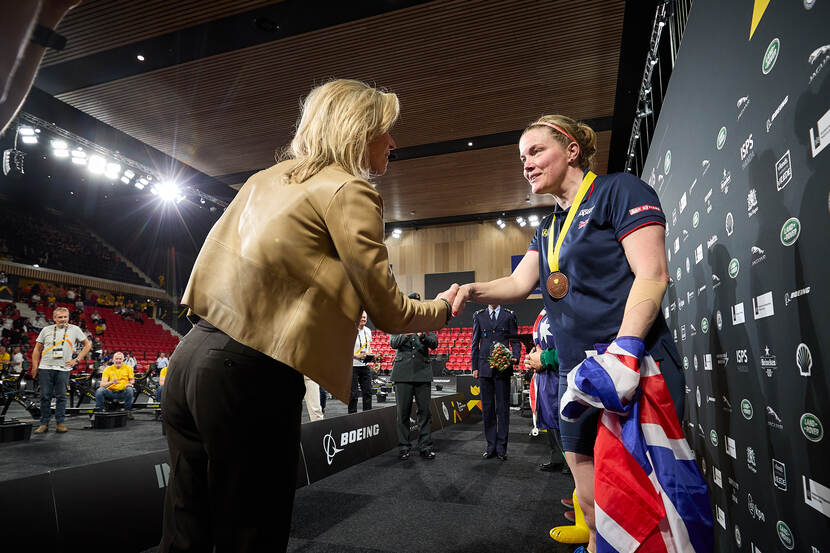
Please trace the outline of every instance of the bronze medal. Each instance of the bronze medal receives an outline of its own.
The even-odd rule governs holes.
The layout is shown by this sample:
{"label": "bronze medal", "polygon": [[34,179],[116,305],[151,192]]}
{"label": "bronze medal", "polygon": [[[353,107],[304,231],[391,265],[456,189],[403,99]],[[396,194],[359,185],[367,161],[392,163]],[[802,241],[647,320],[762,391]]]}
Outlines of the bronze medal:
{"label": "bronze medal", "polygon": [[552,298],[557,300],[561,299],[567,295],[569,288],[569,279],[560,271],[555,271],[549,276],[546,283],[546,287],[549,294]]}

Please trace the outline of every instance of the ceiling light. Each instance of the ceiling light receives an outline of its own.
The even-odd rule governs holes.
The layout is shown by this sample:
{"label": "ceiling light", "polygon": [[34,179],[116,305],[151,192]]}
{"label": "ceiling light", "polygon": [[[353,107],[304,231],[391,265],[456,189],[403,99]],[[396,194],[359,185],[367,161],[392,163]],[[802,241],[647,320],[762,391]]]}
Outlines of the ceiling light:
{"label": "ceiling light", "polygon": [[72,163],[80,165],[86,165],[87,161],[86,157],[86,153],[79,147],[71,151]]}
{"label": "ceiling light", "polygon": [[120,181],[126,184],[128,184],[130,183],[130,179],[125,176],[122,176],[120,180],[122,180]]}
{"label": "ceiling light", "polygon": [[57,150],[53,150],[53,154],[55,157],[62,158],[67,158],[69,155],[69,151],[65,149],[55,149]]}
{"label": "ceiling light", "polygon": [[174,182],[170,181],[164,181],[155,186],[154,188],[159,196],[163,201],[172,201],[176,199],[179,195],[179,190],[177,186]]}
{"label": "ceiling light", "polygon": [[528,219],[531,223],[535,221],[538,221],[538,216],[534,214],[530,214],[532,215],[529,215]]}
{"label": "ceiling light", "polygon": [[141,62],[143,62],[145,61],[145,57],[143,55],[139,54],[136,57],[137,60]]}
{"label": "ceiling light", "polygon": [[38,141],[37,137],[33,134],[31,135],[23,135],[21,139],[23,143],[28,144],[34,144],[38,143]]}
{"label": "ceiling light", "polygon": [[470,140],[467,144],[468,147],[471,147],[475,144],[471,141]]}
{"label": "ceiling light", "polygon": [[128,179],[132,179],[135,175],[135,174],[132,170],[128,169],[124,171],[124,177],[126,177]]}
{"label": "ceiling light", "polygon": [[35,134],[35,130],[30,127],[22,126],[18,128],[18,131],[21,136],[34,136]]}
{"label": "ceiling light", "polygon": [[58,139],[53,139],[50,143],[53,149],[58,150],[65,150],[69,149],[67,144],[64,140]]}
{"label": "ceiling light", "polygon": [[98,155],[94,154],[89,157],[88,164],[88,169],[90,173],[95,174],[102,174],[105,170],[106,164],[106,160],[102,157]]}
{"label": "ceiling light", "polygon": [[114,180],[118,178],[121,170],[121,166],[117,163],[110,162],[106,164],[105,177],[111,180]]}
{"label": "ceiling light", "polygon": [[140,182],[141,181],[136,181],[135,183],[134,181],[134,186],[139,190],[143,190],[145,186],[146,185]]}

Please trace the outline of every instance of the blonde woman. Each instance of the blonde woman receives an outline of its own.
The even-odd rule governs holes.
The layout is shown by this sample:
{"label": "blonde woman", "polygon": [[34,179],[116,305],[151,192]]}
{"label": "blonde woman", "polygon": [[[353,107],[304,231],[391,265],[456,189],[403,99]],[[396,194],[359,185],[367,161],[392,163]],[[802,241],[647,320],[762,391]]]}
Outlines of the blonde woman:
{"label": "blonde woman", "polygon": [[[389,132],[400,113],[397,96],[352,80],[332,80],[312,90],[304,102],[296,133],[283,161],[250,177],[209,234],[197,259],[182,301],[199,321],[178,346],[170,360],[164,394],[166,431],[171,457],[171,474],[166,496],[161,551],[199,550],[242,551],[277,551],[286,549],[291,519],[299,445],[304,374],[345,402],[349,400],[352,377],[352,348],[363,308],[378,327],[392,334],[440,329],[449,320],[457,284],[428,303],[412,301],[400,292],[391,273],[384,241],[381,198],[368,179],[386,172],[389,154],[396,146]],[[263,448],[264,441],[277,445],[276,449]]]}

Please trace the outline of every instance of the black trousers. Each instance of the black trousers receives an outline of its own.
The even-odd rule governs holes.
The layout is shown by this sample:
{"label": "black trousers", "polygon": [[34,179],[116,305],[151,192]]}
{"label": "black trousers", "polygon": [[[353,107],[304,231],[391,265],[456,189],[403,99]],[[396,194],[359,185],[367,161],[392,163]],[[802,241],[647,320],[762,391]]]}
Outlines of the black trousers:
{"label": "black trousers", "polygon": [[305,392],[303,376],[291,368],[235,341],[202,320],[186,335],[171,357],[164,393],[164,421],[171,461],[171,471],[165,498],[161,552],[212,552],[240,552],[285,551],[289,536],[298,462],[302,398]]}
{"label": "black trousers", "polygon": [[479,381],[484,431],[487,444],[487,452],[501,454],[506,454],[509,431],[509,406],[510,378],[501,377],[479,377]]}
{"label": "black trousers", "polygon": [[357,406],[358,398],[362,393],[363,403],[363,411],[371,410],[372,406],[372,383],[370,367],[367,365],[353,367],[353,376],[350,400],[348,406],[348,413],[357,413]]}
{"label": "black trousers", "polygon": [[414,396],[417,406],[417,424],[419,429],[418,450],[423,451],[428,451],[432,449],[433,443],[431,436],[431,425],[432,419],[429,406],[430,402],[431,388],[431,382],[395,382],[397,421],[398,450],[407,450],[411,449],[410,438],[410,418],[412,407],[412,401]]}

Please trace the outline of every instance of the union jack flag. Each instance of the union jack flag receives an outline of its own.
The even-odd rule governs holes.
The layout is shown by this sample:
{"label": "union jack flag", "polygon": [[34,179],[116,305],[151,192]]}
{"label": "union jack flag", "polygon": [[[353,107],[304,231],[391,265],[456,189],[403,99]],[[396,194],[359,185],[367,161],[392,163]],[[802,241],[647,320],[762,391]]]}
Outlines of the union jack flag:
{"label": "union jack flag", "polygon": [[706,483],[695,461],[694,453],[685,440],[669,391],[655,361],[646,352],[642,340],[634,337],[620,337],[572,370],[568,376],[568,389],[561,399],[562,420],[575,421],[591,406],[604,409],[599,423],[594,452],[595,470],[595,507],[598,553],[617,552],[703,553],[713,551],[713,521]]}

